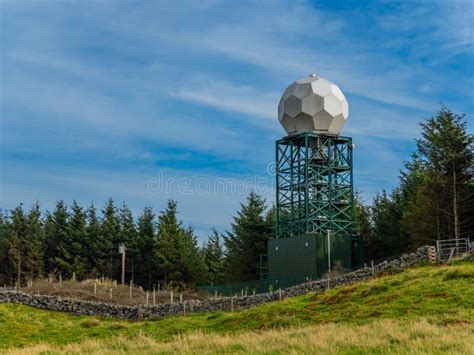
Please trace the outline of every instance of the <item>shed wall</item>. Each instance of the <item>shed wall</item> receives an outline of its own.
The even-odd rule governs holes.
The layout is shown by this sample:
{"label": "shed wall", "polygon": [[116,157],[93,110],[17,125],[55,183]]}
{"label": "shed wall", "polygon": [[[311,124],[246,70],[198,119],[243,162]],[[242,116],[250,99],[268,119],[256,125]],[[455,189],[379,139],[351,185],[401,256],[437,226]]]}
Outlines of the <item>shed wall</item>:
{"label": "shed wall", "polygon": [[[306,235],[304,236],[272,239],[268,243],[268,278],[272,280],[280,280],[286,284],[300,282],[320,278],[328,269],[327,244],[327,237],[323,235]],[[352,269],[352,240],[350,236],[334,235],[330,237],[331,249],[331,264],[333,269],[336,264],[340,263],[343,268],[348,269]]]}

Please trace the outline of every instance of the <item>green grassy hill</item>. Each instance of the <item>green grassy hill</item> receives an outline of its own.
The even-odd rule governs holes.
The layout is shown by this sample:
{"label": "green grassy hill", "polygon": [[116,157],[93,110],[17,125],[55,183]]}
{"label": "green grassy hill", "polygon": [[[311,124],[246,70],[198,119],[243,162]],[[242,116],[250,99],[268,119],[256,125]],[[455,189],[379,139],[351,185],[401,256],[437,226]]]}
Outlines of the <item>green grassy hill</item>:
{"label": "green grassy hill", "polygon": [[398,274],[384,276],[365,282],[343,287],[338,287],[320,294],[313,293],[233,313],[216,313],[173,317],[141,322],[132,322],[84,316],[76,316],[15,305],[0,305],[0,351],[37,353],[49,350],[76,352],[108,353],[119,350],[132,353],[139,351],[154,352],[173,352],[177,350],[185,352],[281,352],[292,351],[329,353],[334,352],[369,352],[382,353],[403,351],[434,352],[474,352],[474,261],[463,261],[450,266],[422,266],[410,269]]}

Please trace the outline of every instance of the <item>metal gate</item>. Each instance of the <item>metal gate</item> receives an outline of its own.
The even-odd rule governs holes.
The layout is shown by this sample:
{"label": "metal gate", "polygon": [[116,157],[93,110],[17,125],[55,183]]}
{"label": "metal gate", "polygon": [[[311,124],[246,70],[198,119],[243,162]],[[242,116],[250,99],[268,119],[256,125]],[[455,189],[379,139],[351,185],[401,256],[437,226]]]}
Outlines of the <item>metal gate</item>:
{"label": "metal gate", "polygon": [[437,248],[437,252],[438,258],[440,262],[449,262],[454,258],[458,258],[463,257],[470,254],[470,241],[467,237],[462,239],[457,239],[437,240],[436,244]]}

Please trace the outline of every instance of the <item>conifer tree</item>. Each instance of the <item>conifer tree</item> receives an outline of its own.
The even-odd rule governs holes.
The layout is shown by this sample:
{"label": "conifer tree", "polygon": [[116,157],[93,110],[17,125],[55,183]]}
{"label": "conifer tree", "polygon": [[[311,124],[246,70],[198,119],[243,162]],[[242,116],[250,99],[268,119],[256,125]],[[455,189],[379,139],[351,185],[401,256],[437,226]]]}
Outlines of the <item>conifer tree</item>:
{"label": "conifer tree", "polygon": [[416,153],[412,157],[412,161],[404,162],[405,169],[401,172],[400,183],[400,188],[403,193],[404,202],[402,220],[400,221],[401,225],[408,234],[410,238],[410,247],[413,249],[421,245],[428,244],[446,234],[447,226],[442,224],[441,203],[441,194],[440,187],[433,189],[438,183],[434,180],[424,164]]}
{"label": "conifer tree", "polygon": [[197,239],[194,235],[192,228],[184,228],[181,221],[177,220],[177,204],[174,200],[169,200],[164,211],[161,212],[158,218],[158,226],[155,255],[159,272],[159,275],[165,284],[182,287],[202,281],[206,279],[207,274],[203,256],[197,245]]}
{"label": "conifer tree", "polygon": [[54,257],[53,255],[54,251],[53,247],[54,241],[51,241],[52,235],[54,228],[54,224],[53,217],[50,211],[46,211],[43,219],[44,225],[44,243],[43,247],[44,249],[44,253],[43,266],[45,275],[51,274],[54,267],[53,261]]}
{"label": "conifer tree", "polygon": [[224,252],[220,234],[217,230],[213,228],[211,235],[205,243],[202,250],[208,274],[208,281],[214,283],[219,283],[223,282],[224,276]]}
{"label": "conifer tree", "polygon": [[61,273],[65,277],[71,277],[73,272],[71,263],[72,257],[69,251],[69,246],[71,245],[70,234],[68,223],[69,215],[67,208],[64,202],[61,200],[56,203],[55,209],[52,214],[48,214],[46,218],[45,238],[46,242],[46,263],[45,268],[47,273]]}
{"label": "conifer tree", "polygon": [[472,233],[474,205],[473,172],[474,160],[473,146],[474,142],[474,135],[467,133],[467,122],[464,115],[456,115],[446,107],[442,107],[438,113],[421,124],[422,130],[422,137],[417,140],[417,146],[420,157],[424,163],[430,175],[430,179],[425,182],[431,185],[431,190],[433,197],[437,197],[437,206],[444,221],[449,227],[448,233],[445,237],[458,239]]}
{"label": "conifer tree", "polygon": [[10,244],[10,235],[11,237],[10,228],[10,221],[7,214],[4,210],[0,209],[0,285],[5,285],[10,283],[12,276],[12,266],[10,262],[9,254]]}
{"label": "conifer tree", "polygon": [[276,206],[273,204],[268,210],[265,215],[265,222],[267,226],[268,230],[268,238],[274,238],[276,233]]}
{"label": "conifer tree", "polygon": [[456,115],[443,106],[438,113],[421,124],[422,129],[421,138],[417,140],[417,150],[412,156],[411,160],[405,163],[404,169],[401,173],[399,186],[389,195],[384,192],[376,196],[372,208],[372,215],[379,256],[393,255],[427,244],[433,244],[436,239],[459,238],[472,234],[474,230],[473,135],[468,133],[464,115]]}
{"label": "conifer tree", "polygon": [[373,215],[375,239],[377,246],[374,251],[373,258],[377,259],[397,255],[405,251],[408,245],[408,239],[401,226],[400,222],[403,214],[402,205],[402,196],[398,187],[390,195],[385,191],[375,196],[371,210]]}
{"label": "conifer tree", "polygon": [[71,270],[75,273],[78,278],[84,278],[88,273],[88,265],[86,253],[87,250],[85,246],[87,239],[87,234],[86,217],[82,207],[81,208],[74,199],[71,209],[71,213],[69,222],[70,244],[68,247],[70,258],[69,262],[71,266]]}
{"label": "conifer tree", "polygon": [[124,244],[126,248],[126,267],[127,275],[130,275],[130,280],[134,280],[135,263],[133,262],[137,260],[138,253],[137,232],[135,223],[133,217],[132,213],[128,207],[124,202],[122,206],[119,211],[119,242]]}
{"label": "conifer tree", "polygon": [[379,253],[377,249],[378,245],[377,240],[373,232],[373,227],[371,223],[371,210],[370,206],[366,205],[357,192],[354,197],[355,197],[355,217],[356,229],[362,240],[365,256],[365,260],[374,260]]}
{"label": "conifer tree", "polygon": [[[208,277],[207,271],[203,255],[197,244],[197,239],[192,228],[191,227],[185,228],[181,228],[176,240],[177,242],[177,249],[179,253],[179,257],[177,261],[177,270],[182,276],[174,281],[180,282],[182,287],[194,285],[197,283],[205,281]],[[182,225],[182,221],[178,224]]]}
{"label": "conifer tree", "polygon": [[148,289],[153,288],[158,271],[156,267],[155,256],[156,239],[155,232],[156,234],[155,215],[151,207],[145,207],[138,219],[137,251],[136,265],[135,270],[136,281]]}
{"label": "conifer tree", "polygon": [[227,280],[231,281],[250,280],[258,278],[259,264],[260,254],[266,253],[268,239],[271,234],[273,225],[271,218],[265,218],[264,213],[266,208],[264,200],[258,195],[252,192],[247,199],[247,204],[241,204],[241,209],[234,218],[232,225],[232,231],[227,233],[224,239],[226,250],[226,267],[225,272]]}
{"label": "conifer tree", "polygon": [[16,281],[20,286],[25,268],[25,261],[27,257],[27,227],[28,229],[26,217],[23,210],[22,203],[11,212],[10,240],[9,251],[9,256],[14,269],[14,274],[16,278]]}
{"label": "conifer tree", "polygon": [[26,240],[27,246],[25,265],[29,272],[29,278],[31,279],[43,275],[44,246],[44,229],[40,210],[39,203],[35,203],[30,210],[27,216],[27,231]]}
{"label": "conifer tree", "polygon": [[155,255],[160,276],[166,285],[181,279],[182,275],[179,269],[178,263],[180,252],[178,249],[178,240],[180,237],[181,227],[177,219],[177,204],[174,200],[169,200],[165,209],[159,214],[158,221],[157,239]]}
{"label": "conifer tree", "polygon": [[86,212],[86,231],[85,240],[83,247],[87,261],[86,262],[88,273],[90,277],[97,277],[105,274],[105,266],[104,264],[105,254],[103,246],[103,240],[100,227],[100,222],[98,218],[94,204],[91,204]]}
{"label": "conifer tree", "polygon": [[10,228],[10,219],[5,210],[0,209],[0,285],[10,284],[13,277],[13,266],[10,260],[9,252],[10,246],[11,233]]}
{"label": "conifer tree", "polygon": [[101,247],[104,253],[103,268],[105,275],[112,279],[118,277],[120,266],[119,259],[117,256],[119,241],[119,224],[117,214],[117,209],[114,204],[113,200],[109,198],[106,203],[105,207],[102,211],[103,215],[101,222]]}

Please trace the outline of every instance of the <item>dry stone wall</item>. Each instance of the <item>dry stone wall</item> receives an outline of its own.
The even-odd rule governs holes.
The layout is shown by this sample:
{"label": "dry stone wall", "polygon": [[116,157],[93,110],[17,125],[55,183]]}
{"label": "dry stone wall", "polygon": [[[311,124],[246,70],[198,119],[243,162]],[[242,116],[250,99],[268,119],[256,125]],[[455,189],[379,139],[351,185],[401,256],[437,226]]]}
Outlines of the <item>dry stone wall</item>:
{"label": "dry stone wall", "polygon": [[[9,303],[25,305],[43,309],[65,312],[78,315],[91,315],[136,320],[155,318],[173,315],[182,315],[192,313],[200,313],[218,311],[230,311],[247,308],[269,302],[313,292],[321,292],[328,287],[328,279],[322,279],[305,283],[269,293],[238,297],[226,297],[215,299],[188,301],[181,303],[166,303],[155,305],[148,305],[128,306],[61,298],[56,296],[37,295],[14,291],[0,291],[0,303]],[[407,267],[428,261],[428,246],[419,247],[415,253],[406,254],[394,259],[381,262],[376,265],[360,269],[338,276],[329,279],[329,287],[349,284],[367,279],[385,272],[399,271]]]}

